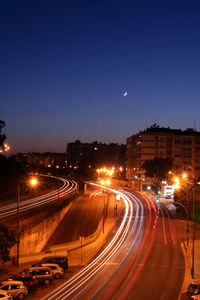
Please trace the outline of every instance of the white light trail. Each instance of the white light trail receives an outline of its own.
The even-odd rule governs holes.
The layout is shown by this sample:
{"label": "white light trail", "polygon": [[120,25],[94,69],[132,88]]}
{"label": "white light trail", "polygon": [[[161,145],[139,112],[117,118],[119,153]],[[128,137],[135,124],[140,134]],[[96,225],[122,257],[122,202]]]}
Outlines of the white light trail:
{"label": "white light trail", "polygon": [[[77,183],[74,181],[70,181],[63,178],[51,176],[46,176],[59,180],[63,182],[63,185],[57,189],[50,192],[41,196],[40,196],[26,200],[20,202],[20,212],[24,212],[34,208],[36,208],[42,205],[58,200],[58,194],[60,199],[74,192],[77,188]],[[14,204],[6,205],[0,208],[0,218],[7,217],[16,214],[17,210],[17,205],[15,202]],[[47,175],[39,175],[41,176],[45,176]]]}
{"label": "white light trail", "polygon": [[[62,300],[69,298],[67,297],[72,297],[72,293],[79,292],[73,298],[74,299],[79,296],[91,285],[102,269],[105,265],[113,259],[115,255],[118,256],[117,252],[124,243],[128,236],[130,239],[130,234],[135,234],[135,237],[132,242],[131,247],[133,246],[136,241],[141,230],[143,218],[139,218],[139,212],[143,217],[143,206],[141,202],[135,197],[131,194],[132,196],[122,191],[118,192],[120,191],[114,189],[108,188],[108,190],[116,194],[120,194],[120,195],[124,202],[125,206],[125,213],[120,226],[115,235],[111,241],[103,251],[88,265],[66,282],[50,293],[46,296],[41,299],[44,300],[53,300],[51,299]],[[135,204],[136,208],[135,214],[135,218],[133,220],[133,203]],[[102,188],[102,186],[94,183],[89,183],[92,185],[97,186]],[[133,222],[133,226],[131,228],[131,222]],[[82,287],[81,291],[77,291]]]}

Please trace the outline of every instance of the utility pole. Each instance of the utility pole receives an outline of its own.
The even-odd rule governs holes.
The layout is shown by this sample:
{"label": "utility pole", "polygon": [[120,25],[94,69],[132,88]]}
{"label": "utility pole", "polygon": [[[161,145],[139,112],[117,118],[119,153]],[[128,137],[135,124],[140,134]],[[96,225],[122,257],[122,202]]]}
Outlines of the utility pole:
{"label": "utility pole", "polygon": [[194,269],[195,261],[194,263],[195,257],[195,239],[196,235],[195,228],[196,230],[195,225],[195,186],[194,184],[193,191],[193,229],[192,244],[192,264],[191,271],[192,279],[194,279],[194,272],[195,274],[194,270],[196,269]]}
{"label": "utility pole", "polygon": [[103,233],[104,233],[105,219],[105,191],[103,190],[104,206],[103,211]]}
{"label": "utility pole", "polygon": [[19,227],[20,219],[20,186],[18,183],[17,194],[17,260],[16,264],[17,262],[17,267],[19,267],[19,246],[20,242],[19,233],[20,235],[19,229],[20,225]]}

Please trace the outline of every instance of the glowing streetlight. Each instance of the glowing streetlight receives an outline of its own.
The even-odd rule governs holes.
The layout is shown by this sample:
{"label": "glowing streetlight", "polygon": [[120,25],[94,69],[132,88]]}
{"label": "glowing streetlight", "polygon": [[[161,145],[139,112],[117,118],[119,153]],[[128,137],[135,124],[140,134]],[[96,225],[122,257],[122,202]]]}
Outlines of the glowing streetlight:
{"label": "glowing streetlight", "polygon": [[110,181],[108,178],[106,181],[106,185],[109,186],[111,182]]}
{"label": "glowing streetlight", "polygon": [[33,186],[37,185],[38,182],[36,178],[32,178],[30,181],[30,184]]}
{"label": "glowing streetlight", "polygon": [[0,149],[0,153],[3,153],[3,151],[8,152],[10,150],[10,146],[7,144],[3,144],[2,148]]}
{"label": "glowing streetlight", "polygon": [[179,182],[179,178],[177,177],[175,177],[174,180],[174,182],[178,183]]}
{"label": "glowing streetlight", "polygon": [[105,184],[105,181],[104,180],[100,180],[100,184],[103,185]]}
{"label": "glowing streetlight", "polygon": [[[18,183],[17,190],[17,267],[19,267],[19,253],[20,237],[19,238],[20,231],[19,229],[20,225],[20,201],[21,191],[21,187],[20,183]],[[29,184],[33,186],[35,186],[39,183],[38,182],[36,178],[32,178],[29,180]]]}

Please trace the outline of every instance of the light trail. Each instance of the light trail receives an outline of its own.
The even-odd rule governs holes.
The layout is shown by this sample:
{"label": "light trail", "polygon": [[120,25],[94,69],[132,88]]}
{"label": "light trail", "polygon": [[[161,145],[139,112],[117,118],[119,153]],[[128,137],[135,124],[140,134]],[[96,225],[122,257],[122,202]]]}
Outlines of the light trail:
{"label": "light trail", "polygon": [[136,280],[146,261],[149,255],[151,248],[152,248],[155,237],[156,231],[156,227],[153,227],[152,231],[151,232],[151,238],[150,243],[145,254],[141,263],[131,279],[129,283],[125,289],[122,294],[119,298],[121,300],[125,300],[128,294]]}
{"label": "light trail", "polygon": [[171,237],[174,247],[176,243],[175,242],[172,229],[171,222],[171,218],[169,214],[168,210],[164,205],[164,208],[166,212],[168,217],[168,221],[170,230]]}
{"label": "light trail", "polygon": [[[103,284],[97,289],[96,293],[91,296],[90,299],[95,298],[95,296],[107,283],[111,278],[116,271],[117,271],[129,254],[131,249],[136,242],[141,231],[142,227],[142,222],[143,222],[142,218],[137,217],[139,216],[140,208],[143,216],[143,207],[141,203],[140,202],[138,203],[136,198],[135,196],[136,214],[137,218],[136,219],[131,230],[130,231],[124,242],[124,243],[128,241],[131,243],[131,244],[127,250],[126,252],[127,252],[119,262],[117,263],[116,264],[117,265],[115,269]],[[93,280],[89,282],[85,288],[81,290],[81,292],[77,294],[76,295],[76,296],[72,298],[75,299],[79,297],[84,291],[85,290],[101,277],[101,273],[105,270],[102,269],[94,279],[93,277]],[[110,259],[109,264],[115,264],[115,262],[118,257],[121,254],[118,252],[116,252],[114,256]],[[121,191],[125,193],[127,192],[123,191]],[[130,195],[134,197],[132,194]],[[123,245],[120,246],[123,247]],[[138,231],[137,229],[138,226]],[[98,275],[98,279],[97,277]]]}
{"label": "light trail", "polygon": [[[141,243],[133,258],[126,268],[123,273],[120,277],[118,281],[115,285],[110,291],[103,299],[104,300],[109,300],[114,294],[119,287],[120,289],[120,286],[128,274],[131,269],[131,268],[136,267],[133,278],[132,279],[128,286],[123,293],[127,294],[130,289],[135,281],[141,270],[143,267],[144,263],[142,260],[142,263],[139,263],[139,259],[145,243],[149,235],[152,221],[152,216],[151,209],[152,203],[146,200],[145,198],[148,207],[149,213],[148,223],[146,229],[145,228],[145,233]],[[129,193],[129,195],[136,198],[137,199],[133,194]],[[129,251],[131,251],[131,250],[134,245],[134,244],[130,247]],[[122,294],[122,299],[125,299]],[[155,216],[155,218],[154,223],[156,219],[156,214]],[[136,266],[138,263],[139,267]]]}
{"label": "light trail", "polygon": [[[98,298],[98,292],[100,294],[115,274],[120,274],[124,262],[131,257],[132,253],[134,253],[133,257],[120,276],[115,284],[109,292],[100,299],[107,300],[112,298],[123,282],[128,275],[130,270],[134,268],[134,273],[128,283],[118,296],[118,299],[125,300],[144,266],[150,254],[155,238],[158,224],[159,212],[160,211],[162,215],[162,225],[164,233],[164,241],[167,242],[165,229],[166,225],[164,218],[164,213],[162,208],[154,201],[152,199],[142,195],[143,198],[146,202],[148,210],[148,221],[145,226],[145,230],[143,235],[144,217],[144,207],[142,201],[136,196],[127,191],[118,190],[107,188],[107,189],[115,194],[119,194],[125,205],[125,212],[120,225],[115,235],[111,241],[101,253],[88,265],[82,269],[69,280],[41,299],[42,300],[52,300],[79,299],[94,299]],[[93,186],[102,188],[102,186],[97,184],[92,184]],[[95,293],[92,289],[92,286],[97,286]],[[107,275],[104,281],[100,279],[106,275]],[[171,224],[169,219],[169,221],[169,227]]]}
{"label": "light trail", "polygon": [[[158,211],[160,211],[162,215],[163,232],[165,245],[167,244],[166,227],[164,212],[165,211],[167,215],[168,221],[170,232],[171,239],[174,246],[176,245],[173,232],[172,228],[171,219],[169,212],[166,206],[163,204],[164,209],[162,209],[161,205],[155,201],[154,201],[156,205],[157,205]],[[147,198],[151,201],[153,201],[150,197]]]}
{"label": "light trail", "polygon": [[[116,194],[120,194],[120,195],[124,202],[125,206],[125,211],[124,216],[118,230],[115,235],[111,241],[107,246],[93,261],[70,279],[65,283],[64,283],[52,292],[45,296],[42,300],[46,299],[50,300],[54,299],[59,300],[63,300],[69,298],[74,299],[83,293],[92,283],[99,276],[102,269],[108,262],[112,262],[119,255],[117,252],[124,244],[126,240],[127,242],[131,234],[136,233],[135,241],[134,239],[133,244],[137,239],[141,229],[143,216],[143,207],[141,203],[139,206],[137,199],[131,199],[130,195],[128,195],[123,191],[119,191],[114,189],[108,188],[108,190]],[[133,201],[136,207],[135,217],[133,220]],[[89,183],[95,186],[102,188],[99,184]],[[77,293],[76,296],[72,297],[73,293]],[[138,215],[141,209],[141,217]],[[133,224],[133,226],[130,225]]]}
{"label": "light trail", "polygon": [[164,240],[165,245],[167,245],[166,231],[165,228],[165,219],[163,210],[159,205],[159,210],[161,211],[162,217],[163,230]]}
{"label": "light trail", "polygon": [[[20,212],[24,212],[43,205],[49,203],[56,201],[59,198],[57,197],[62,198],[68,195],[73,193],[77,188],[77,183],[74,181],[70,181],[63,178],[51,176],[43,175],[39,175],[42,176],[51,177],[51,178],[62,181],[62,186],[57,189],[50,192],[41,196],[40,196],[26,200],[21,201],[20,204]],[[13,215],[15,215],[17,211],[17,203],[13,203],[15,204],[11,204],[1,207],[0,210],[0,219],[3,218]]]}

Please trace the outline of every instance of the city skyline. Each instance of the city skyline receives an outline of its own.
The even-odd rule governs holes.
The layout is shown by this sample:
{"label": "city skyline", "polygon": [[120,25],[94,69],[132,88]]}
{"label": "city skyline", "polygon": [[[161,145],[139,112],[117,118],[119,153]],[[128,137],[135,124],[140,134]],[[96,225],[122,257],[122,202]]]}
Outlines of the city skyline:
{"label": "city skyline", "polygon": [[6,122],[5,132],[12,149],[12,153],[32,151],[44,152],[49,151],[64,152],[67,144],[78,139],[84,142],[95,141],[125,143],[127,137],[156,123],[162,126],[180,129],[193,128],[200,129],[199,118],[200,75],[199,68],[200,43],[198,39],[200,28],[199,12],[200,4],[183,1],[152,2],[110,1],[93,2],[89,1],[72,3],[64,1],[45,1],[41,3],[37,1],[0,3],[1,61],[0,81],[1,119]]}

